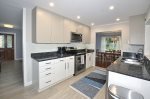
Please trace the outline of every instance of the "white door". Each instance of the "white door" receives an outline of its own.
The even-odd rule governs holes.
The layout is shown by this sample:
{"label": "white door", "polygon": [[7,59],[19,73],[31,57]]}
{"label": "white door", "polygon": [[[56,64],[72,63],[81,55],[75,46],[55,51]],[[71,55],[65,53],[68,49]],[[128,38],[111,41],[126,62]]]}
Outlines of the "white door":
{"label": "white door", "polygon": [[74,56],[70,56],[72,57],[68,57],[66,58],[67,68],[66,73],[66,77],[72,76],[74,73],[74,67],[75,69],[74,64],[75,64],[74,61]]}
{"label": "white door", "polygon": [[57,60],[55,64],[55,81],[57,82],[61,80],[65,79],[66,75],[66,65],[65,58],[61,58]]}

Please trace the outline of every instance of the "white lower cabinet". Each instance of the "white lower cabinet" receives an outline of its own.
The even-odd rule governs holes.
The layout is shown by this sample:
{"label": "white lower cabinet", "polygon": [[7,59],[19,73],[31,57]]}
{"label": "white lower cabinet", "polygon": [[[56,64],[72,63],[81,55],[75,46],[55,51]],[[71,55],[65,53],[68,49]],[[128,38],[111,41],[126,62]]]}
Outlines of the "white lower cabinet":
{"label": "white lower cabinet", "polygon": [[108,71],[108,80],[107,80],[108,82],[107,87],[108,87],[112,84],[119,86],[123,86],[122,87],[130,89],[139,93],[143,95],[144,99],[150,99],[150,92],[149,94],[150,82],[146,80],[145,80],[130,76],[114,72]]}
{"label": "white lower cabinet", "polygon": [[75,67],[74,63],[75,64],[74,60],[74,56],[70,56],[72,57],[67,57],[66,60],[66,77],[69,77],[73,75],[74,73],[74,67],[75,69],[74,65]]}
{"label": "white lower cabinet", "polygon": [[93,64],[93,52],[91,53],[87,53],[86,56],[86,68],[88,68],[92,66]]}
{"label": "white lower cabinet", "polygon": [[74,56],[70,56],[72,57],[68,57],[56,59],[50,60],[39,62],[38,62],[34,60],[33,61],[33,85],[34,83],[39,92],[43,90],[48,88],[53,85],[64,80],[65,79],[70,77],[73,76],[74,72]]}
{"label": "white lower cabinet", "polygon": [[64,58],[58,59],[58,62],[54,65],[55,69],[55,77],[57,83],[59,81],[65,79],[65,74],[66,76],[65,72],[66,74],[66,59]]}

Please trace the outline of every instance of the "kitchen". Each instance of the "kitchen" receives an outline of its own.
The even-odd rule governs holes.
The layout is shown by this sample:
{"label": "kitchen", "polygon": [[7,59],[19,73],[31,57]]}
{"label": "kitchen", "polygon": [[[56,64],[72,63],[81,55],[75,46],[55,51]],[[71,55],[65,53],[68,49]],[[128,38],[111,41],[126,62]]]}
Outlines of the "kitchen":
{"label": "kitchen", "polygon": [[[61,84],[66,82],[71,79],[76,78],[81,76],[79,75],[85,74],[84,76],[91,72],[95,68],[96,42],[96,33],[99,32],[112,31],[116,31],[121,30],[121,36],[122,40],[121,49],[121,53],[126,52],[133,52],[137,53],[140,48],[144,49],[144,55],[149,59],[150,52],[150,48],[148,43],[149,39],[148,40],[149,34],[149,14],[147,10],[148,3],[146,7],[141,13],[129,14],[129,20],[117,21],[108,23],[97,25],[97,23],[95,22],[89,25],[81,23],[80,20],[84,19],[83,15],[75,17],[75,19],[69,18],[65,16],[60,12],[56,14],[55,11],[50,11],[43,6],[38,6],[36,5],[29,8],[23,8],[23,57],[24,55],[23,61],[24,85],[25,86],[35,85],[35,89],[41,94],[42,92],[46,92],[51,90],[58,85],[58,89]],[[48,84],[41,83],[40,86],[41,78],[45,76],[45,75],[49,75],[44,80]],[[76,67],[74,68],[68,68],[70,67],[78,66],[79,64],[82,68],[81,71],[76,71]],[[143,95],[144,95],[144,99],[148,99],[149,96],[144,94],[138,90],[134,90]],[[49,72],[45,72],[45,69],[52,69],[51,73],[53,74],[51,78]],[[117,83],[113,83],[129,89],[135,89],[128,86],[124,86]],[[50,9],[54,10],[57,6],[57,1],[55,6]],[[108,13],[112,14],[111,9],[109,13],[109,9],[107,6]],[[108,87],[110,86],[109,80],[110,80],[108,77]],[[103,71],[106,71],[106,69],[98,68]],[[116,82],[113,75],[111,78]],[[54,79],[54,82],[48,79]],[[147,14],[146,21],[145,23],[145,17]],[[70,85],[75,82],[71,81]],[[51,95],[54,95],[52,90],[51,93]],[[108,67],[108,71],[114,71],[109,69]],[[68,90],[72,90],[69,86]],[[77,93],[77,97],[81,96]],[[42,74],[43,71],[47,74]],[[57,68],[53,68],[54,65]],[[118,9],[115,8],[114,11]],[[90,72],[85,73],[90,70]],[[110,78],[109,72],[108,75]],[[123,80],[128,78],[124,78]],[[38,98],[38,94],[36,97]],[[81,97],[84,98],[86,97]]]}

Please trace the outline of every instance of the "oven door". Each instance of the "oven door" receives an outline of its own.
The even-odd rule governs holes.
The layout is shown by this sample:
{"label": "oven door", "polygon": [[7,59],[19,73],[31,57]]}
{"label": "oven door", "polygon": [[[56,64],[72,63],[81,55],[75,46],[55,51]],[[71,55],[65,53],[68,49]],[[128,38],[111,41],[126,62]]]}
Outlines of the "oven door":
{"label": "oven door", "polygon": [[85,55],[79,55],[75,57],[75,75],[76,75],[86,70],[84,69],[86,68],[85,65]]}

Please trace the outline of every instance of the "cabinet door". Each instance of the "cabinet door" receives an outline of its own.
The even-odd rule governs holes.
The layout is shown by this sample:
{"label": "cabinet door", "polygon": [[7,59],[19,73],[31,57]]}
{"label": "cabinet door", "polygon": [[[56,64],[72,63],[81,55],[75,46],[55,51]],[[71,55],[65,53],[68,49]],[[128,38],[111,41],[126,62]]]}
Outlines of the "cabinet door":
{"label": "cabinet door", "polygon": [[77,32],[77,23],[73,21],[70,21],[70,26],[71,32]]}
{"label": "cabinet door", "polygon": [[71,39],[71,28],[70,24],[71,24],[70,20],[66,19],[64,19],[64,37],[63,35],[64,39],[64,43],[70,43]]}
{"label": "cabinet door", "polygon": [[80,24],[78,24],[77,27],[77,33],[83,34],[84,30],[84,26]]}
{"label": "cabinet door", "polygon": [[51,38],[51,43],[63,43],[64,41],[63,42],[64,37],[63,39],[64,35],[63,28],[64,27],[63,18],[60,16],[54,14],[53,13],[51,17],[52,21],[52,28],[51,26],[52,30],[52,34],[50,40]]}
{"label": "cabinet door", "polygon": [[92,66],[93,64],[93,53],[87,53],[86,56],[86,68],[88,68]]}
{"label": "cabinet door", "polygon": [[86,68],[89,68],[90,64],[89,60],[90,54],[88,52],[86,55]]}
{"label": "cabinet door", "polygon": [[61,80],[65,79],[66,75],[66,65],[65,58],[60,58],[62,59],[58,59],[58,60],[55,64],[55,78],[56,80],[55,81],[57,82]]}
{"label": "cabinet door", "polygon": [[70,56],[72,57],[68,57],[66,58],[67,68],[66,73],[66,77],[72,76],[74,73],[74,67],[75,69],[74,64],[75,64],[74,61],[74,56]]}
{"label": "cabinet door", "polygon": [[140,45],[144,45],[144,38],[145,34],[144,36],[145,32],[145,15],[139,15],[135,16],[131,16],[129,22],[129,43],[132,44]]}
{"label": "cabinet door", "polygon": [[83,43],[90,43],[90,28],[86,26],[84,26],[83,29]]}
{"label": "cabinet door", "polygon": [[50,43],[51,41],[50,42],[51,32],[51,26],[52,22],[51,18],[51,14],[44,10],[37,8],[38,9],[34,9],[33,12],[33,19],[35,19],[33,23],[33,30],[36,30],[33,32],[35,32],[33,36],[35,37],[33,37],[36,43]]}

